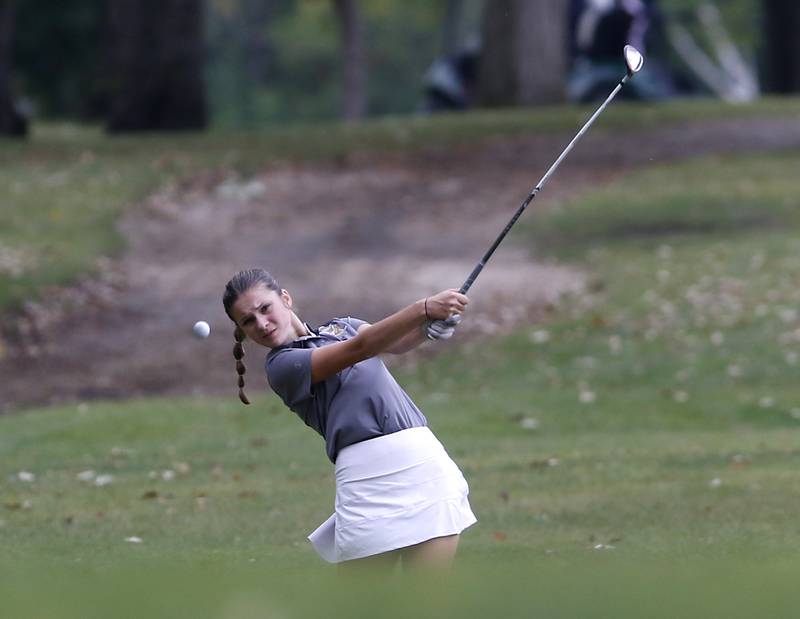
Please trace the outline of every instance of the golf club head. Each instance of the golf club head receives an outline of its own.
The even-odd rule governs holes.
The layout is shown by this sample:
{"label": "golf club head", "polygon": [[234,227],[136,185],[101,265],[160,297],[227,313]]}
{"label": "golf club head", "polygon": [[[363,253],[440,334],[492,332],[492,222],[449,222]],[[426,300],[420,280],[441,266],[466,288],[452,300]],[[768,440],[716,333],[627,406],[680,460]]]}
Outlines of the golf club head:
{"label": "golf club head", "polygon": [[635,48],[629,44],[624,47],[624,55],[627,66],[629,76],[630,76],[637,72],[642,68],[644,61],[643,55]]}

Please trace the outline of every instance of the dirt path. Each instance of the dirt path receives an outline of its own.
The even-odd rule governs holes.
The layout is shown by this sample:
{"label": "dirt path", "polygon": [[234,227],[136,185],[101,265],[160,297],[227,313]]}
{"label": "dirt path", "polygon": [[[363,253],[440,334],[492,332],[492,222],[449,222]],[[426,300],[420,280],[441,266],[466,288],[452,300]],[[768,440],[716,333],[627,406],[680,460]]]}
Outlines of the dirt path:
{"label": "dirt path", "polygon": [[[355,315],[373,321],[413,300],[447,286],[458,287],[518,205],[568,141],[569,135],[496,140],[473,150],[436,149],[408,156],[354,157],[341,166],[299,166],[272,168],[248,182],[212,177],[199,178],[183,189],[155,195],[121,223],[130,248],[120,260],[106,265],[103,276],[61,293],[54,312],[50,306],[29,306],[0,363],[4,412],[40,404],[157,394],[228,393],[235,399],[235,374],[230,354],[232,329],[219,303],[224,283],[237,269],[264,265],[291,291],[304,319],[315,324],[336,315]],[[700,154],[800,148],[800,125],[787,120],[739,120],[615,135],[596,132],[585,138],[551,180],[536,207],[544,207],[608,181],[637,167]],[[471,315],[462,328],[461,338],[505,330],[541,315],[542,309],[566,292],[582,289],[582,273],[558,264],[533,262],[530,251],[512,233],[472,291]],[[250,392],[258,400],[265,384],[256,350],[250,348]],[[190,326],[200,318],[212,325],[212,335],[204,342],[191,337]]]}

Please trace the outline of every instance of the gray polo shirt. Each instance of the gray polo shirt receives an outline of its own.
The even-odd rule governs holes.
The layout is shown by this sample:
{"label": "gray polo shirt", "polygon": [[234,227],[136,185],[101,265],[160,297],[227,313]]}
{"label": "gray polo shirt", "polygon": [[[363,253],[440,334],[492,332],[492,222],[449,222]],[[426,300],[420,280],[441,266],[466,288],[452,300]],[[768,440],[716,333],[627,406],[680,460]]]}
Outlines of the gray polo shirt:
{"label": "gray polo shirt", "polygon": [[358,327],[367,323],[353,318],[336,318],[321,326],[317,333],[299,338],[289,344],[270,350],[266,358],[266,373],[270,386],[289,408],[325,439],[328,458],[333,462],[342,448],[362,441],[414,427],[427,426],[425,417],[389,372],[382,361],[376,357],[364,360],[316,384],[311,385],[311,354],[313,349],[348,339],[356,335]]}

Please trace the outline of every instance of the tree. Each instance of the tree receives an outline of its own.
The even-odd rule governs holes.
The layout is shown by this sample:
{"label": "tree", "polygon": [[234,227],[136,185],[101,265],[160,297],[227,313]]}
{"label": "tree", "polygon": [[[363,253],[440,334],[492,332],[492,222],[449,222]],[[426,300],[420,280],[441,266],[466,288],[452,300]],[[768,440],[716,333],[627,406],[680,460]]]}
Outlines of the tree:
{"label": "tree", "polygon": [[15,27],[12,48],[12,61],[17,82],[34,109],[38,118],[79,118],[85,120],[104,120],[107,115],[107,105],[100,72],[104,56],[103,39],[104,2],[96,0],[60,0],[56,2],[18,1],[15,16]]}
{"label": "tree", "polygon": [[363,28],[363,24],[360,14],[357,0],[334,0],[333,4],[340,30],[343,77],[342,117],[346,120],[355,120],[365,117],[367,110],[367,67]]}
{"label": "tree", "polygon": [[258,104],[259,95],[275,77],[275,48],[270,29],[284,2],[273,0],[215,0],[209,3],[207,18],[209,22],[207,33],[209,58],[208,75],[209,98],[215,120],[239,127],[251,127],[258,121],[260,112]]}
{"label": "tree", "polygon": [[763,65],[763,88],[765,92],[785,94],[800,92],[800,38],[797,33],[800,29],[800,3],[781,0],[762,0],[763,24],[762,36],[764,52]]}
{"label": "tree", "polygon": [[152,130],[179,130],[204,128],[207,123],[207,111],[204,76],[204,0],[110,0],[108,5],[107,32],[110,50],[109,57],[110,106],[108,129],[113,132]]}
{"label": "tree", "polygon": [[460,25],[464,11],[464,0],[446,0],[443,13],[442,22],[442,54],[445,56],[451,56],[457,52],[460,42]]}
{"label": "tree", "polygon": [[546,104],[564,101],[567,64],[567,9],[564,0],[494,0],[485,4],[482,28],[482,52],[479,64],[478,87],[480,104],[491,106]]}
{"label": "tree", "polygon": [[14,19],[14,0],[0,0],[0,134],[22,136],[27,133],[27,121],[18,110],[15,104],[11,86],[11,74],[10,51]]}

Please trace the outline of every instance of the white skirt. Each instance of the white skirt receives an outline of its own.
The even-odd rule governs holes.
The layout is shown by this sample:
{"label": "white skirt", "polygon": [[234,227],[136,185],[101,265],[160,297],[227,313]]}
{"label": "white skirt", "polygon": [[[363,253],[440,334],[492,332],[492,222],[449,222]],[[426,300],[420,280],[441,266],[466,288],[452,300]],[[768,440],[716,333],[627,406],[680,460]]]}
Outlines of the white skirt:
{"label": "white skirt", "polygon": [[335,467],[336,483],[335,513],[308,537],[318,554],[328,562],[335,563],[374,555],[417,544],[435,538],[459,533],[477,521],[468,503],[468,485],[461,472],[428,427],[417,427],[371,439],[342,449],[338,455]]}

